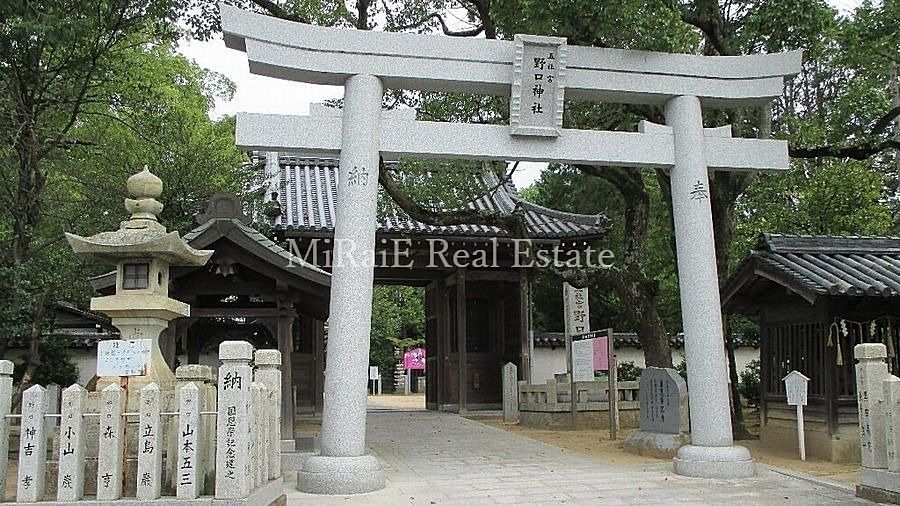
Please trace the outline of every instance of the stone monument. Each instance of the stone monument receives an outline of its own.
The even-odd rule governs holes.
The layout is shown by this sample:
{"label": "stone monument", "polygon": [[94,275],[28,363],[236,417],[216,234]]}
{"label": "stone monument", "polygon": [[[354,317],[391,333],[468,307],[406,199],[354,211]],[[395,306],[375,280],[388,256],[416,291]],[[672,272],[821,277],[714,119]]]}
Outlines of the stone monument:
{"label": "stone monument", "polygon": [[854,356],[857,361],[855,368],[858,404],[861,458],[860,479],[861,483],[857,486],[857,495],[873,501],[900,504],[900,444],[898,436],[900,432],[900,378],[890,374],[887,363],[887,349],[884,344],[864,343],[854,346]]}
{"label": "stone monument", "polygon": [[662,458],[673,458],[680,447],[690,442],[687,386],[683,379],[675,370],[667,368],[648,367],[643,372],[640,379],[640,429],[632,432],[625,440],[624,449],[631,453]]}
{"label": "stone monument", "polygon": [[[384,486],[383,470],[377,460],[365,453],[366,384],[371,316],[373,264],[365,259],[374,248],[379,160],[405,157],[475,160],[532,161],[670,169],[672,184],[672,201],[691,403],[692,444],[682,447],[674,461],[676,473],[696,477],[733,478],[755,475],[755,466],[747,449],[733,444],[710,201],[709,172],[713,170],[781,170],[789,167],[786,141],[733,138],[729,129],[703,127],[702,106],[725,108],[766,105],[783,93],[784,77],[799,73],[802,52],[732,57],[681,55],[566,45],[566,39],[517,35],[514,41],[488,40],[334,29],[276,19],[220,4],[223,34],[227,47],[246,52],[251,72],[281,79],[345,87],[342,117],[326,122],[312,116],[238,114],[235,139],[240,148],[340,158],[335,243],[331,298],[332,311],[327,349],[321,454],[308,459],[297,485],[306,492],[347,493],[370,491]],[[406,120],[384,117],[381,108],[384,88],[497,95],[510,97],[510,125],[490,125]],[[666,126],[642,121],[637,132],[592,131],[562,128],[565,99],[664,106]]]}
{"label": "stone monument", "polygon": [[[151,339],[150,363],[142,375],[129,377],[128,390],[138,393],[144,386],[155,382],[162,390],[171,390],[175,377],[161,354],[158,341],[159,335],[173,319],[189,315],[189,305],[168,297],[169,266],[177,265],[203,266],[214,252],[192,248],[174,231],[169,233],[156,217],[164,207],[157,199],[162,193],[163,182],[146,168],[127,179],[126,187],[130,198],[125,198],[125,209],[131,213],[131,219],[121,222],[119,230],[98,233],[90,237],[84,237],[69,233],[65,234],[70,245],[77,254],[98,259],[117,266],[116,290],[113,295],[92,298],[90,308],[111,317],[112,324],[120,330],[121,339]],[[101,377],[96,389],[101,390],[111,383],[119,383],[119,377]],[[130,398],[130,409],[137,399],[136,395]]]}

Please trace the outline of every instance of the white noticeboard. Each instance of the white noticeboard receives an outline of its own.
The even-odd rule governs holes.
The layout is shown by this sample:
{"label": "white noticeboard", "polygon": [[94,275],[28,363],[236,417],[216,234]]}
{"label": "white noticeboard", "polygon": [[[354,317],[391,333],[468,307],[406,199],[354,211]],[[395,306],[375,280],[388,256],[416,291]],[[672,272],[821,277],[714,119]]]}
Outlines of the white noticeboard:
{"label": "white noticeboard", "polygon": [[594,351],[594,339],[584,339],[582,340],[573,340],[571,348],[572,350],[572,363],[573,377],[575,381],[594,381],[593,359]]}
{"label": "white noticeboard", "polygon": [[370,366],[369,369],[369,377],[370,381],[376,381],[380,379],[379,370],[378,366]]}
{"label": "white noticeboard", "polygon": [[798,371],[793,370],[783,378],[785,384],[786,400],[787,404],[796,406],[797,416],[798,443],[801,460],[806,461],[805,444],[805,434],[803,408],[807,403],[808,383],[810,379]]}
{"label": "white noticeboard", "polygon": [[797,371],[795,369],[783,378],[785,384],[786,398],[787,405],[798,406],[807,405],[807,395],[809,378]]}
{"label": "white noticeboard", "polygon": [[134,340],[107,340],[98,342],[97,367],[97,376],[138,376],[146,374],[146,370],[150,363],[152,339],[136,339]]}

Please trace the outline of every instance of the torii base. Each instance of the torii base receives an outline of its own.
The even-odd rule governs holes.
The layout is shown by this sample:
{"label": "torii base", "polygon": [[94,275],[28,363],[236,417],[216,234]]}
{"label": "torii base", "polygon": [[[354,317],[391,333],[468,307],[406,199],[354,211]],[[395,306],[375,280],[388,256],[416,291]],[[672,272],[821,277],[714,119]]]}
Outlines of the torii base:
{"label": "torii base", "polygon": [[371,455],[366,455],[351,457],[321,456],[317,455],[308,458],[299,471],[297,489],[302,492],[314,494],[340,495],[367,493],[385,488],[385,474],[382,466],[378,459]]}
{"label": "torii base", "polygon": [[727,479],[752,477],[756,475],[756,466],[748,450],[744,447],[736,445],[723,447],[685,445],[679,449],[676,456],[673,460],[675,473],[684,476],[703,478]]}

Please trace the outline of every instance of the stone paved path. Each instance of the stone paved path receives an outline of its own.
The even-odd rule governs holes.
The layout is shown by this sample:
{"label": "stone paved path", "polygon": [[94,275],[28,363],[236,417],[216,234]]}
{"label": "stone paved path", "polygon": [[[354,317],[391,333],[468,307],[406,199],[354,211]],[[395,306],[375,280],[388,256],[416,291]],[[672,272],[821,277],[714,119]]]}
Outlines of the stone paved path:
{"label": "stone paved path", "polygon": [[387,467],[387,486],[384,490],[365,495],[341,497],[320,497],[296,492],[293,479],[286,483],[289,504],[358,504],[362,505],[439,504],[599,504],[603,505],[650,504],[871,504],[855,498],[851,492],[812,483],[783,475],[760,465],[757,478],[735,481],[694,479],[674,475],[669,464],[642,466],[612,466],[542,443],[451,414],[428,412],[391,412],[379,411],[368,414],[368,444]]}

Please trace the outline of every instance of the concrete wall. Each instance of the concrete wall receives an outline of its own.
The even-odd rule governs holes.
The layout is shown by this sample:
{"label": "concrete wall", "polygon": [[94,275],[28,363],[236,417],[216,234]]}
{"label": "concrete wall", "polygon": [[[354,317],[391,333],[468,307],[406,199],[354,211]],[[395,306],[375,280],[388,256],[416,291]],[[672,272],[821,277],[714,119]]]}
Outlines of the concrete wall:
{"label": "concrete wall", "polygon": [[[535,347],[532,359],[532,384],[541,384],[552,378],[554,374],[566,373],[565,348],[559,347],[554,349],[541,347]],[[636,366],[645,367],[643,350],[635,348],[622,348],[615,351],[619,363],[632,361]],[[759,360],[759,348],[741,347],[735,351],[736,366],[739,372],[743,371],[751,360]],[[683,361],[684,349],[672,349],[673,357],[673,362],[676,366]]]}

